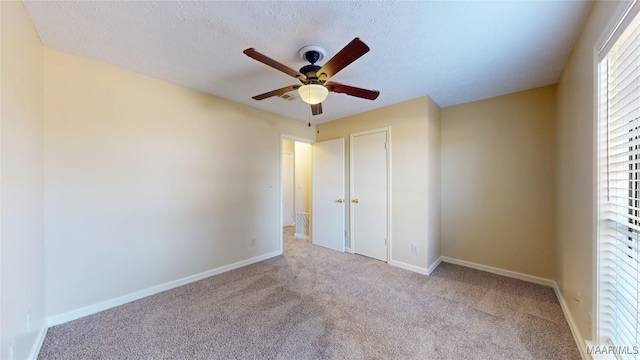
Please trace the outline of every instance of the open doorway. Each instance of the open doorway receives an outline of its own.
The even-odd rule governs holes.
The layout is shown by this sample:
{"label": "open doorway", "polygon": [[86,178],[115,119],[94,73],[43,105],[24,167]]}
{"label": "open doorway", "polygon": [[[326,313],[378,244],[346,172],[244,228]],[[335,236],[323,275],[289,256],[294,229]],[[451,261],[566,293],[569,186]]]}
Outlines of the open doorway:
{"label": "open doorway", "polygon": [[281,172],[281,192],[282,196],[281,215],[281,225],[286,232],[293,233],[296,238],[303,239],[309,242],[310,232],[311,206],[311,177],[312,153],[311,144],[305,140],[292,138],[282,136]]}
{"label": "open doorway", "polygon": [[[295,226],[295,169],[294,152],[293,148],[289,149],[290,146],[283,146],[284,150],[282,154],[282,227]],[[285,142],[293,142],[289,140],[282,140]]]}

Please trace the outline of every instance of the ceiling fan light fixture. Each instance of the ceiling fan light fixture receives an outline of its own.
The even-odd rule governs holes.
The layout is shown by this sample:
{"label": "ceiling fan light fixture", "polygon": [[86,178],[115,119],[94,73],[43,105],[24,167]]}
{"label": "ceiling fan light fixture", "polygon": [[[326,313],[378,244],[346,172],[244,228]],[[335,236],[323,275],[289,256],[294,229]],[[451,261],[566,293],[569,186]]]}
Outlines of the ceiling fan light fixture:
{"label": "ceiling fan light fixture", "polygon": [[300,96],[302,100],[306,103],[313,105],[323,102],[326,98],[329,92],[327,88],[322,85],[318,84],[308,84],[306,85],[302,85],[298,90]]}

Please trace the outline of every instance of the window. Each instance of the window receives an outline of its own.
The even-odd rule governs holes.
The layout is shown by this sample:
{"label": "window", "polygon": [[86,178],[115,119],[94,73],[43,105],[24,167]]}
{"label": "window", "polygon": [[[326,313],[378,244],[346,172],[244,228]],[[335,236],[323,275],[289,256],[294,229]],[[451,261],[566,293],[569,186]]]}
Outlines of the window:
{"label": "window", "polygon": [[623,359],[640,360],[640,282],[639,251],[640,227],[640,18],[635,11],[629,11],[600,53],[599,74],[599,190],[599,214],[600,224],[598,240],[599,283],[598,288],[598,335],[601,344],[606,341],[615,348],[613,352]]}

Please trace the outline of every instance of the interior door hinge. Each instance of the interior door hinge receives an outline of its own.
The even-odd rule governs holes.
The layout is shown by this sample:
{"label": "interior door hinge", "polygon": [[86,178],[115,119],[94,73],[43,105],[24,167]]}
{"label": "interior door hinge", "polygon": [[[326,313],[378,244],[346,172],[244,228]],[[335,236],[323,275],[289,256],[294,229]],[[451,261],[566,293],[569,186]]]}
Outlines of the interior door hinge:
{"label": "interior door hinge", "polygon": [[387,245],[387,239],[384,240],[385,246]]}
{"label": "interior door hinge", "polygon": [[387,143],[385,141],[384,147],[386,151],[387,148]]}

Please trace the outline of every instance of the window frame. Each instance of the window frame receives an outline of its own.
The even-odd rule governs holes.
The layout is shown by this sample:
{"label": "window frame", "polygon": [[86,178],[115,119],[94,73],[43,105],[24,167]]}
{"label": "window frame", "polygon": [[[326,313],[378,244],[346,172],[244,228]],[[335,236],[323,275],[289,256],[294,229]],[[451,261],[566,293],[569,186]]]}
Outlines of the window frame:
{"label": "window frame", "polygon": [[[608,161],[603,165],[602,156],[602,136],[608,136],[601,131],[602,121],[602,83],[603,77],[602,70],[602,64],[617,41],[638,14],[640,10],[640,4],[638,0],[622,2],[618,5],[604,31],[594,46],[594,113],[594,163],[595,193],[594,220],[595,234],[593,255],[594,259],[594,279],[592,312],[595,316],[591,325],[591,335],[596,345],[612,345],[604,330],[603,302],[602,298],[603,294],[601,284],[603,274],[601,270],[603,265],[601,261],[602,244],[601,237],[601,225],[604,220],[601,215],[603,204],[608,203],[608,184],[603,189],[603,182],[608,182],[608,179],[602,179],[602,166],[608,166]],[[639,192],[637,181],[634,186],[637,188],[628,190]],[[635,344],[615,344],[622,346]],[[630,199],[629,201],[639,201]]]}

